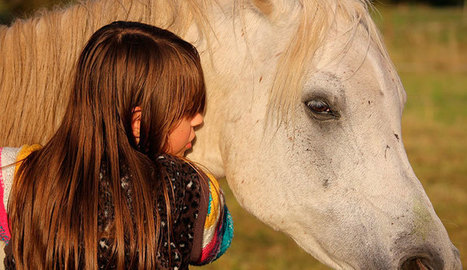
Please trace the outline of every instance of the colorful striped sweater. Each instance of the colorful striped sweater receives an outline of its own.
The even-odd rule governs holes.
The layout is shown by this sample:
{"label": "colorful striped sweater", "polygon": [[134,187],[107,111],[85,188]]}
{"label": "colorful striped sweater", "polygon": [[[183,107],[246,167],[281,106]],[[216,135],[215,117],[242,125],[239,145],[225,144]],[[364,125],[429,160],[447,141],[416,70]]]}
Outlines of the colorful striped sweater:
{"label": "colorful striped sweater", "polygon": [[[211,175],[200,172],[201,175],[207,175],[208,179],[204,185],[201,185],[201,197],[205,199],[200,204],[200,214],[195,222],[195,235],[190,256],[190,264],[197,265],[201,265],[209,263],[217,259],[227,250],[231,243],[233,236],[233,225],[232,218],[225,203],[223,194],[216,179]],[[21,160],[35,150],[40,149],[40,145],[34,145],[17,148],[0,147],[0,240],[7,244],[10,238],[7,214],[8,199],[11,189],[15,173],[19,166]],[[196,224],[199,224],[200,229],[196,229]]]}

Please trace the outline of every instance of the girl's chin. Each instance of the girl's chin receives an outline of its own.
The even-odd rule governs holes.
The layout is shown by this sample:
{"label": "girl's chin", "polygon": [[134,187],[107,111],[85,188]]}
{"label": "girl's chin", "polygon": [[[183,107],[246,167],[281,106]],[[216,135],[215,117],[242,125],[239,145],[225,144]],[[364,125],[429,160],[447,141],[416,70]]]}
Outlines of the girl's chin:
{"label": "girl's chin", "polygon": [[180,157],[185,157],[187,152],[189,149],[184,149],[179,152],[174,155]]}
{"label": "girl's chin", "polygon": [[183,157],[185,156],[187,151],[189,151],[192,147],[192,143],[190,142],[191,143],[187,143],[184,148],[181,149],[177,152],[173,153],[170,152],[168,153],[176,156]]}

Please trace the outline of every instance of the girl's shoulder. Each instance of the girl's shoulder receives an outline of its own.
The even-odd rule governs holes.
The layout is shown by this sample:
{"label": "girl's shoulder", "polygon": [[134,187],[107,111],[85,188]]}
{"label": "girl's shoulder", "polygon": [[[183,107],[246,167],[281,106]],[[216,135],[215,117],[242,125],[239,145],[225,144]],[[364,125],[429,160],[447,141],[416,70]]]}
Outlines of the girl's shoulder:
{"label": "girl's shoulder", "polygon": [[226,252],[230,245],[233,237],[233,221],[225,202],[224,194],[217,180],[213,175],[190,163],[172,156],[164,155],[159,157],[160,164],[167,170],[168,175],[172,175],[174,182],[177,177],[183,181],[180,184],[185,193],[183,197],[185,198],[183,203],[193,208],[191,214],[188,210],[181,214],[182,217],[189,218],[191,224],[183,224],[182,228],[186,230],[187,226],[193,226],[192,248],[189,256],[191,264],[197,265],[201,265],[209,263],[217,259]]}
{"label": "girl's shoulder", "polygon": [[170,183],[175,199],[174,211],[175,218],[174,235],[180,236],[178,240],[183,245],[189,243],[182,256],[188,258],[191,264],[197,265],[201,265],[209,263],[217,259],[227,250],[231,243],[233,235],[233,224],[231,215],[226,205],[223,192],[214,176],[188,161],[169,155],[161,155],[156,160],[161,169],[165,171],[166,183]]}
{"label": "girl's shoulder", "polygon": [[171,155],[159,155],[156,160],[157,165],[163,172],[164,179],[167,187],[172,190],[170,192],[175,207],[176,215],[182,214],[187,211],[178,211],[181,209],[194,208],[193,210],[198,210],[200,205],[199,205],[203,190],[202,186],[204,182],[203,173],[192,164],[187,161]]}
{"label": "girl's shoulder", "polygon": [[32,152],[41,148],[41,146],[36,144],[37,145],[24,145],[20,147],[0,147],[0,240],[4,242],[8,242],[10,238],[10,234],[8,226],[7,212],[8,200],[11,189],[13,184],[14,176],[21,163],[22,160],[28,156]]}
{"label": "girl's shoulder", "polygon": [[173,156],[166,154],[162,154],[164,155],[159,155],[156,159],[156,161],[160,167],[164,169],[169,175],[178,177],[179,178],[187,177],[188,176],[197,175],[198,173],[194,166],[190,163],[189,162],[174,156]]}
{"label": "girl's shoulder", "polygon": [[8,162],[14,163],[23,159],[33,152],[42,148],[42,146],[38,144],[33,144],[31,145],[23,145],[19,147],[0,147],[1,166],[3,166],[12,165],[7,163]]}
{"label": "girl's shoulder", "polygon": [[9,194],[13,181],[14,175],[18,169],[21,164],[21,161],[34,151],[38,150],[43,146],[36,144],[32,145],[24,145],[20,147],[0,147],[0,181],[1,187],[4,192],[0,196],[3,200],[4,205],[7,206],[7,202]]}

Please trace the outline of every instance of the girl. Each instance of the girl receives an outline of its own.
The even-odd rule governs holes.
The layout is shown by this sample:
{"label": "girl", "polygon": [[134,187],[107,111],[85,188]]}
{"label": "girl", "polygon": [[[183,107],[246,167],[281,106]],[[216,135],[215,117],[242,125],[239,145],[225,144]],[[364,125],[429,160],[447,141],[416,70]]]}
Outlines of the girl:
{"label": "girl", "polygon": [[[115,22],[98,30],[88,42],[79,58],[70,99],[62,124],[46,146],[24,146],[20,149],[8,148],[0,149],[0,179],[4,188],[3,198],[4,206],[0,207],[0,235],[7,242],[5,263],[6,268],[31,269],[188,269],[188,264],[205,264],[219,257],[230,244],[232,236],[232,222],[221,192],[215,179],[206,175],[182,156],[190,147],[195,135],[194,128],[202,123],[205,106],[205,86],[199,56],[195,48],[172,33],[152,26],[133,22]],[[6,221],[5,206],[7,206],[11,239]],[[16,162],[13,166],[4,166]]]}

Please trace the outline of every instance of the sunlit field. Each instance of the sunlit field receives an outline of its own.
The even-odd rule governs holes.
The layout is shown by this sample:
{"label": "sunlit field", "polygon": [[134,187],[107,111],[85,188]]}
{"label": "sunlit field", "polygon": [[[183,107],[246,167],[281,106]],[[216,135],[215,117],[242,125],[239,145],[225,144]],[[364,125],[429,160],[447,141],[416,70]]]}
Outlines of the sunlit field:
{"label": "sunlit field", "polygon": [[[463,266],[467,268],[467,36],[467,12],[459,8],[436,9],[419,6],[378,6],[373,15],[382,32],[387,46],[407,92],[408,99],[402,121],[404,142],[408,156],[415,172],[421,181],[437,213],[447,229],[451,239],[460,252]],[[210,265],[195,269],[228,269],[237,270],[288,269],[329,269],[301,250],[291,239],[279,232],[274,231],[240,208],[228,187],[227,182],[223,179],[221,183],[227,196],[227,201],[235,222],[235,236],[232,246],[221,259]]]}

